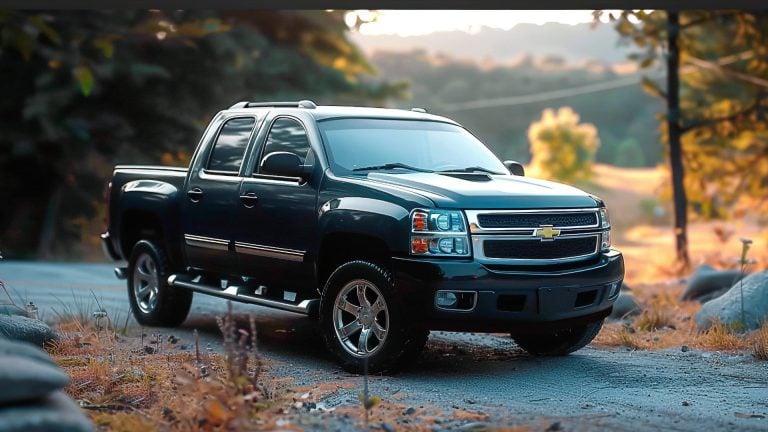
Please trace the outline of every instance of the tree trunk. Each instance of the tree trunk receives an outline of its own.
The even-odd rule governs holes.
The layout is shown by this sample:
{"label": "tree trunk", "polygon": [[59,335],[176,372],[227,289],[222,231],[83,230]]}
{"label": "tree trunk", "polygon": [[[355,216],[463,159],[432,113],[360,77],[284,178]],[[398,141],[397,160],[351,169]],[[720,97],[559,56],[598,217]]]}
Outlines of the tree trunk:
{"label": "tree trunk", "polygon": [[684,269],[689,268],[690,262],[688,253],[687,236],[687,199],[684,184],[684,168],[682,158],[680,113],[679,100],[679,61],[678,34],[680,29],[679,24],[679,13],[675,11],[667,11],[668,29],[667,81],[668,125],[668,135],[672,184],[673,188],[674,216],[674,229],[676,244],[676,255],[678,264]]}

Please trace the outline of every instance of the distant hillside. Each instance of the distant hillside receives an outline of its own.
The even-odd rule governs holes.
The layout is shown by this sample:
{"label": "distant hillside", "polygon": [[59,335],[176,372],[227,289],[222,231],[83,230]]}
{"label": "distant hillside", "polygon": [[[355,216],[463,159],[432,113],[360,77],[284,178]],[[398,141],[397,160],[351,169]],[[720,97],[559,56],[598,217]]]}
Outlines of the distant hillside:
{"label": "distant hillside", "polygon": [[480,32],[471,35],[463,31],[439,32],[425,35],[404,37],[393,35],[365,35],[357,33],[352,34],[352,38],[369,55],[379,50],[390,51],[410,51],[416,49],[423,49],[432,54],[445,53],[455,58],[481,61],[490,58],[499,63],[514,61],[528,53],[538,58],[549,56],[561,57],[569,63],[579,63],[591,59],[610,64],[625,62],[630,49],[625,46],[619,46],[617,33],[610,24],[601,24],[593,29],[590,24],[571,25],[556,23],[548,23],[543,25],[527,24],[520,24],[509,30],[483,28]]}
{"label": "distant hillside", "polygon": [[[526,162],[530,159],[527,130],[530,123],[539,119],[543,109],[570,106],[580,115],[583,122],[593,123],[598,129],[601,145],[597,155],[598,161],[620,166],[652,166],[662,160],[662,147],[659,137],[656,114],[664,110],[661,101],[646,94],[641,90],[638,75],[636,84],[630,82],[633,76],[619,75],[607,68],[568,66],[519,62],[514,66],[482,67],[469,61],[458,61],[444,55],[438,56],[430,55],[423,51],[401,52],[385,52],[381,51],[369,59],[379,71],[382,78],[393,81],[402,80],[410,83],[411,100],[396,103],[400,107],[423,107],[434,113],[454,118],[475,133],[500,157]],[[505,106],[476,109],[456,109],[456,105],[465,102],[515,96],[524,96],[613,82],[630,80],[629,84],[607,90]]]}

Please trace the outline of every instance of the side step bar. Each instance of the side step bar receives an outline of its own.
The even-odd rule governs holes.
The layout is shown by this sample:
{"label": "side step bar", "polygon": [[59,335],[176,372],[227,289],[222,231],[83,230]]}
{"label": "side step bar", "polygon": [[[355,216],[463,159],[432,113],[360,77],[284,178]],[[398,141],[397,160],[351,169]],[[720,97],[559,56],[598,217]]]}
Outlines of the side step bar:
{"label": "side step bar", "polygon": [[225,290],[212,286],[194,282],[187,279],[186,275],[172,274],[168,279],[168,284],[175,287],[179,287],[218,297],[225,298],[240,302],[260,305],[283,310],[301,314],[308,315],[319,306],[319,299],[304,300],[297,304],[259,297],[258,296],[241,293],[231,287]]}
{"label": "side step bar", "polygon": [[114,273],[118,280],[123,280],[127,279],[127,268],[125,267],[118,267],[114,268]]}

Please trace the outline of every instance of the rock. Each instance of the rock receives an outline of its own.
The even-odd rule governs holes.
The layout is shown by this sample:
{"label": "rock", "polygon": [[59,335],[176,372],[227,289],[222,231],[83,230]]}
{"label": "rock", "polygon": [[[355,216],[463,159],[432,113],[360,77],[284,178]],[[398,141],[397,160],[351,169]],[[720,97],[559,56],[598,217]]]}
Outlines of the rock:
{"label": "rock", "polygon": [[386,422],[381,424],[381,429],[382,429],[386,432],[395,432],[395,427],[390,424]]}
{"label": "rock", "polygon": [[403,414],[409,416],[415,414],[416,410],[414,407],[408,407],[404,412]]}
{"label": "rock", "polygon": [[59,338],[52,329],[42,321],[32,319],[21,316],[16,316],[0,315],[0,335],[9,339],[26,341],[38,346],[42,346],[48,342]]}
{"label": "rock", "polygon": [[621,291],[614,305],[611,313],[609,319],[619,320],[631,316],[638,315],[641,313],[641,309],[635,300],[631,292],[627,291]]}
{"label": "rock", "polygon": [[155,354],[157,350],[156,348],[148,345],[145,345],[144,348],[144,352],[147,354]]}
{"label": "rock", "polygon": [[742,273],[738,270],[727,270],[723,271],[717,270],[707,265],[702,265],[697,268],[689,279],[688,285],[681,296],[681,300],[697,300],[703,303],[718,297],[725,293],[733,284],[742,278]]}
{"label": "rock", "polygon": [[[736,324],[746,330],[754,330],[760,327],[768,317],[768,271],[764,271],[747,276],[741,281],[736,283],[723,295],[704,304],[695,317],[696,324],[701,329],[708,329],[714,321],[718,320],[725,324],[730,325]],[[743,302],[741,297],[743,290]],[[744,310],[742,315],[742,303]]]}
{"label": "rock", "polygon": [[6,304],[2,304],[0,307],[0,315],[27,316],[26,310],[22,308],[12,305]]}
{"label": "rock", "polygon": [[683,352],[687,352],[689,351],[689,347],[686,345],[682,345],[681,347],[681,351]]}
{"label": "rock", "polygon": [[13,355],[1,355],[0,360],[0,405],[15,402],[31,400],[43,397],[66,386],[69,381],[67,374],[58,367],[25,357]]}
{"label": "rock", "polygon": [[49,355],[35,346],[27,342],[7,339],[0,337],[0,356],[6,355],[10,355],[32,359],[44,363],[54,366],[57,366],[55,362],[51,359]]}
{"label": "rock", "polygon": [[563,430],[562,426],[560,422],[554,422],[550,424],[550,425],[546,430],[545,432],[555,432]]}
{"label": "rock", "polygon": [[55,392],[41,400],[28,404],[19,404],[0,407],[0,432],[24,432],[35,431],[58,432],[88,432],[94,430],[93,426],[77,405],[62,392]]}

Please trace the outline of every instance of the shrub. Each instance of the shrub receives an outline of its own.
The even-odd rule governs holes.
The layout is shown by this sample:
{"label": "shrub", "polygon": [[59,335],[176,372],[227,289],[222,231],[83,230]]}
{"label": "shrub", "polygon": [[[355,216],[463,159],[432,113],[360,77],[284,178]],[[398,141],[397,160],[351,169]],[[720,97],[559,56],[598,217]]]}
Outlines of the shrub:
{"label": "shrub", "polygon": [[544,177],[565,181],[588,180],[591,174],[591,165],[595,159],[595,155],[599,145],[597,130],[593,124],[579,124],[580,116],[569,107],[562,107],[555,111],[551,109],[544,110],[540,120],[531,124],[528,130],[528,135],[532,157],[531,164],[535,173]]}

